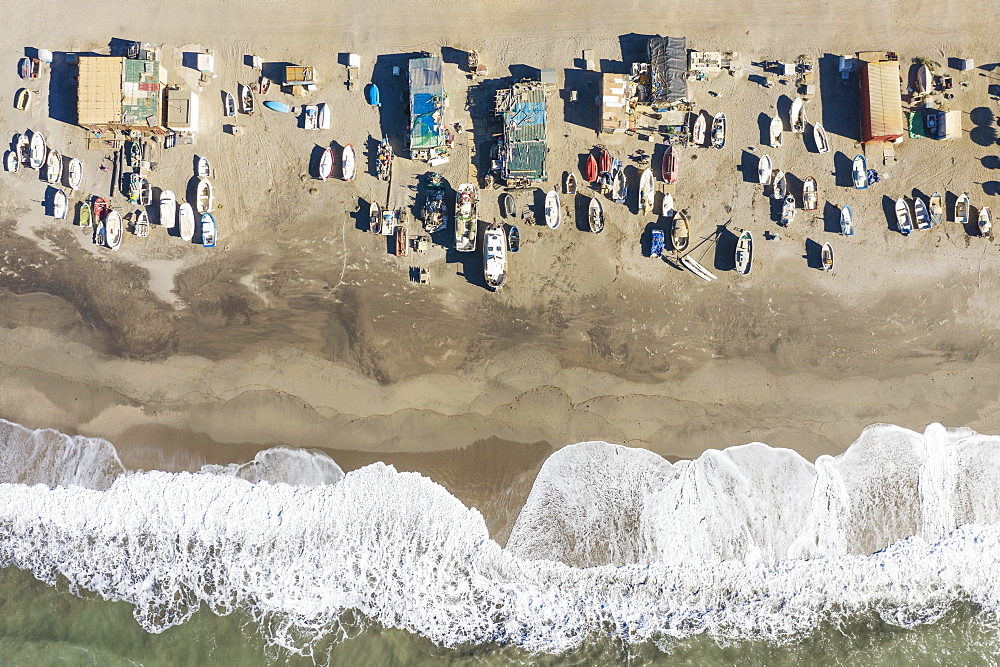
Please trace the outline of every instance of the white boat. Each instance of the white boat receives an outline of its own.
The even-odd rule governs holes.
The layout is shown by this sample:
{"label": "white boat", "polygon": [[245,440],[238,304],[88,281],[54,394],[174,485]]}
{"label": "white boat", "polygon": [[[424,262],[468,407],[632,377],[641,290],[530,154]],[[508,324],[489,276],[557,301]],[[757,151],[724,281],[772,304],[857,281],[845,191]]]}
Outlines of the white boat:
{"label": "white boat", "polygon": [[196,197],[197,209],[199,213],[204,213],[214,211],[214,190],[210,180],[203,178],[199,182],[197,188]]}
{"label": "white boat", "polygon": [[318,129],[323,130],[329,130],[331,127],[331,114],[329,105],[325,103],[318,104]]}
{"label": "white boat", "polygon": [[60,189],[55,191],[53,198],[52,210],[54,219],[65,219],[68,211],[68,200],[67,196],[63,190]]}
{"label": "white boat", "polygon": [[372,201],[369,207],[369,221],[370,231],[374,234],[381,234],[381,219],[382,213],[380,205],[376,202]]}
{"label": "white boat", "polygon": [[716,114],[713,120],[711,140],[712,146],[717,149],[721,149],[724,147],[726,136],[726,118],[725,114],[720,112]]}
{"label": "white boat", "polygon": [[695,275],[700,278],[708,282],[715,280],[717,277],[706,269],[689,255],[683,255],[680,259],[681,264]]}
{"label": "white boat", "polygon": [[142,178],[140,183],[138,203],[143,206],[149,206],[152,202],[152,187],[146,178]]}
{"label": "white boat", "polygon": [[989,236],[992,230],[992,216],[991,209],[987,206],[982,206],[979,211],[978,226],[980,235],[984,237]]}
{"label": "white boat", "polygon": [[46,159],[45,180],[50,184],[55,185],[60,182],[62,175],[62,156],[56,149],[50,149]]}
{"label": "white boat", "polygon": [[834,268],[834,254],[832,245],[828,242],[823,245],[821,252],[821,262],[822,270],[829,271]]}
{"label": "white boat", "polygon": [[814,211],[818,209],[818,187],[816,179],[810,176],[806,178],[803,184],[803,209],[809,211]]}
{"label": "white boat", "polygon": [[944,215],[944,205],[942,196],[939,192],[935,192],[930,196],[929,205],[930,213],[932,224],[939,225],[943,221]]}
{"label": "white boat", "polygon": [[207,158],[203,156],[199,156],[197,163],[196,172],[197,178],[204,179],[210,178],[211,174],[211,166]]}
{"label": "white boat", "polygon": [[550,190],[547,194],[545,200],[544,211],[545,221],[547,226],[552,229],[557,229],[561,222],[561,206],[558,194],[555,190]]}
{"label": "white boat", "polygon": [[913,230],[912,217],[908,206],[904,198],[898,198],[895,204],[895,213],[897,221],[897,227],[899,232],[905,236],[909,235]]}
{"label": "white boat", "polygon": [[30,162],[30,139],[24,134],[19,134],[14,142],[16,155],[18,159],[23,165],[28,166]]}
{"label": "white boat", "polygon": [[473,183],[462,183],[456,193],[455,216],[455,247],[458,252],[470,252],[476,249],[476,239],[478,228],[478,210],[479,194],[478,189]]}
{"label": "white boat", "polygon": [[182,239],[189,242],[193,239],[195,228],[195,218],[193,210],[189,203],[185,202],[180,205],[178,212],[179,226],[179,232]]}
{"label": "white boat", "polygon": [[758,170],[759,183],[766,186],[770,183],[772,175],[772,164],[769,155],[765,154],[759,159]]}
{"label": "white boat", "polygon": [[332,176],[334,163],[334,156],[332,148],[326,148],[321,155],[318,171],[319,177],[322,181],[325,181]]}
{"label": "white boat", "polygon": [[919,196],[914,198],[914,211],[915,225],[917,229],[922,230],[930,229],[932,227],[931,218],[928,210],[922,199]]}
{"label": "white boat", "polygon": [[799,97],[796,97],[792,104],[790,111],[790,128],[793,133],[804,133],[806,124],[806,119],[803,100]]}
{"label": "white boat", "polygon": [[148,215],[144,209],[139,209],[136,214],[133,225],[133,231],[135,235],[141,238],[145,238],[149,236],[150,226]]}
{"label": "white boat", "polygon": [[397,211],[388,207],[382,210],[382,219],[380,227],[380,233],[384,236],[394,236],[396,231],[397,225],[399,221],[399,217]]}
{"label": "white boat", "polygon": [[38,132],[33,132],[30,140],[28,156],[28,166],[33,169],[40,169],[45,161],[46,155],[46,146],[44,136]]}
{"label": "white boat", "polygon": [[599,235],[604,229],[604,216],[602,206],[596,197],[592,197],[589,207],[589,223],[591,231]]}
{"label": "white boat", "polygon": [[643,213],[648,213],[652,211],[654,203],[654,179],[652,170],[647,168],[641,173],[639,188],[639,210]]}
{"label": "white boat", "polygon": [[83,172],[82,164],[80,160],[76,158],[72,158],[69,163],[67,171],[67,182],[69,187],[73,190],[78,190],[82,184]]}
{"label": "white boat", "polygon": [[248,86],[244,84],[240,84],[240,100],[242,107],[242,112],[248,115],[252,115],[255,110],[255,101],[252,89]]}
{"label": "white boat", "polygon": [[13,173],[19,171],[21,162],[15,151],[6,151],[4,158],[5,162],[4,163],[6,171]]}
{"label": "white boat", "polygon": [[216,243],[216,223],[214,217],[209,213],[204,213],[200,219],[202,243],[203,247],[215,247]]}
{"label": "white boat", "polygon": [[930,71],[927,65],[922,65],[917,72],[915,86],[915,92],[919,95],[924,95],[930,92],[930,82],[931,78]]}
{"label": "white boat", "polygon": [[690,238],[690,226],[686,216],[682,211],[676,213],[672,222],[671,229],[671,241],[673,249],[677,252],[683,252],[688,249]]}
{"label": "white boat", "polygon": [[855,223],[853,210],[849,205],[845,205],[841,211],[841,218],[840,222],[841,228],[841,233],[846,236],[850,236],[854,234]]}
{"label": "white boat", "polygon": [[771,195],[774,200],[783,200],[787,194],[787,184],[784,172],[780,170],[775,170],[772,179],[772,193]]}
{"label": "white boat", "polygon": [[795,200],[793,195],[789,194],[785,197],[782,208],[781,225],[787,227],[792,223],[794,219],[796,211]]}
{"label": "white boat", "polygon": [[231,92],[226,91],[223,95],[224,107],[224,117],[233,117],[237,114],[235,99]]}
{"label": "white boat", "polygon": [[341,170],[343,180],[350,181],[354,179],[356,171],[356,160],[354,148],[350,143],[344,146],[342,153],[342,161]]}
{"label": "white boat", "polygon": [[955,207],[955,222],[964,225],[969,223],[970,215],[970,202],[968,193],[964,193],[958,197]]}
{"label": "white boat", "polygon": [[742,275],[747,275],[751,272],[753,256],[753,239],[750,230],[743,230],[738,240],[735,252],[735,259],[736,271]]}
{"label": "white boat", "polygon": [[669,220],[675,215],[673,195],[668,192],[664,194],[661,204],[661,215]]}
{"label": "white boat", "polygon": [[782,143],[783,127],[783,123],[780,116],[776,115],[771,121],[769,130],[770,144],[773,147],[781,147]]}
{"label": "white boat", "polygon": [[852,163],[852,176],[853,184],[855,189],[868,189],[867,176],[867,165],[865,157],[859,154],[854,159]]}
{"label": "white boat", "polygon": [[488,285],[496,290],[503,287],[507,278],[507,243],[505,231],[502,225],[491,225],[484,235],[483,263],[484,267],[484,277]]}
{"label": "white boat", "polygon": [[318,107],[315,105],[305,105],[303,108],[303,127],[307,130],[314,130],[318,129]]}
{"label": "white boat", "polygon": [[707,123],[706,118],[704,113],[698,113],[693,126],[692,136],[694,144],[697,146],[703,146],[706,139]]}
{"label": "white boat", "polygon": [[830,148],[828,138],[825,130],[821,123],[814,123],[813,128],[814,140],[818,153],[822,154],[829,152]]}
{"label": "white boat", "polygon": [[105,245],[113,250],[119,250],[124,234],[124,229],[121,215],[116,211],[112,209],[107,212],[104,221],[104,227]]}
{"label": "white boat", "polygon": [[164,190],[160,192],[159,201],[159,224],[166,229],[172,229],[176,223],[176,200],[173,192],[169,190]]}

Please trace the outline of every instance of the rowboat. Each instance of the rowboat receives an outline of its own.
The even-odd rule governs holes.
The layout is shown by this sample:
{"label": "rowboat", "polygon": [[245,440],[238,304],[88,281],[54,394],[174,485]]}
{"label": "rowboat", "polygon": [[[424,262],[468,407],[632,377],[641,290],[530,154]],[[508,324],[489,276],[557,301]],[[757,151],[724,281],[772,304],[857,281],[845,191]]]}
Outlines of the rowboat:
{"label": "rowboat", "polygon": [[845,205],[842,209],[840,219],[841,233],[846,236],[850,236],[854,234],[854,216],[852,208],[848,205]]}
{"label": "rowboat", "polygon": [[231,92],[227,91],[223,93],[224,111],[224,117],[233,117],[237,114],[235,99]]}
{"label": "rowboat", "polygon": [[202,178],[197,185],[196,196],[196,201],[198,213],[204,213],[214,211],[214,189],[209,179]]}
{"label": "rowboat", "polygon": [[28,157],[28,166],[33,169],[40,169],[45,160],[46,154],[46,146],[44,136],[39,132],[33,132],[30,141]]}
{"label": "rowboat", "polygon": [[92,213],[90,205],[85,202],[79,202],[77,209],[77,225],[81,227],[90,227],[92,224]]}
{"label": "rowboat", "polygon": [[642,173],[640,177],[638,206],[640,211],[647,214],[652,211],[654,203],[654,177],[651,169],[647,168]]}
{"label": "rowboat", "polygon": [[447,184],[439,173],[430,173],[428,177],[428,190],[426,195],[422,212],[424,230],[430,235],[447,225],[447,209],[445,199]]}
{"label": "rowboat", "polygon": [[265,107],[277,112],[284,113],[288,113],[291,111],[291,107],[288,105],[280,102],[269,100],[262,102]]}
{"label": "rowboat", "polygon": [[318,171],[319,178],[323,181],[325,181],[332,176],[334,163],[334,157],[332,148],[326,148],[322,153],[320,159]]}
{"label": "rowboat", "polygon": [[559,196],[555,190],[550,190],[547,194],[545,199],[544,212],[545,221],[547,226],[552,229],[557,229],[561,221],[561,212]]}
{"label": "rowboat", "polygon": [[318,107],[314,105],[305,105],[303,108],[302,119],[303,117],[303,127],[307,130],[314,130],[318,129]]}
{"label": "rowboat", "polygon": [[717,149],[722,149],[725,143],[726,131],[726,119],[725,114],[720,112],[715,115],[712,126],[712,146]]}
{"label": "rowboat", "polygon": [[57,189],[53,195],[52,208],[52,216],[56,219],[65,219],[68,211],[68,200],[67,196],[63,190]]}
{"label": "rowboat", "polygon": [[476,239],[478,228],[478,212],[479,192],[475,185],[470,183],[464,183],[459,186],[456,194],[455,217],[455,236],[456,250],[462,252],[470,252],[476,249]]}
{"label": "rowboat", "polygon": [[259,80],[259,94],[264,95],[268,93],[271,84],[271,80],[269,78],[262,75]]}
{"label": "rowboat", "polygon": [[356,161],[354,148],[350,143],[344,146],[342,153],[342,162],[341,167],[342,179],[346,181],[351,181],[354,179],[356,171]]}
{"label": "rowboat", "polygon": [[914,211],[915,225],[916,229],[925,230],[930,229],[932,225],[930,216],[926,206],[920,197],[914,197]]}
{"label": "rowboat", "polygon": [[775,200],[783,200],[787,194],[787,183],[784,172],[780,169],[774,171],[772,179],[772,192],[771,197]]}
{"label": "rowboat", "polygon": [[36,58],[23,57],[19,62],[19,74],[22,79],[29,79],[38,78],[40,74],[40,60]]}
{"label": "rowboat", "polygon": [[939,192],[935,192],[930,196],[929,205],[930,213],[932,224],[937,225],[941,224],[944,216],[944,208],[943,199]]}
{"label": "rowboat", "polygon": [[517,226],[511,225],[507,235],[508,245],[509,252],[518,252],[520,247],[520,234]]}
{"label": "rowboat", "polygon": [[242,107],[242,112],[247,115],[252,115],[255,110],[255,101],[253,92],[251,88],[244,84],[240,84],[240,99]]}
{"label": "rowboat", "polygon": [[792,133],[804,133],[806,124],[806,119],[803,100],[799,97],[796,97],[792,104],[790,111],[790,125]]}
{"label": "rowboat", "polygon": [[673,184],[677,182],[678,163],[677,154],[675,149],[672,145],[668,145],[665,151],[662,166],[662,174],[664,181],[668,184]]}
{"label": "rowboat", "polygon": [[16,153],[16,151],[6,151],[4,158],[4,166],[6,171],[13,173],[19,171],[21,162]]}
{"label": "rowboat", "polygon": [[794,195],[788,194],[785,198],[783,203],[781,217],[781,225],[787,227],[793,222],[796,211]]}
{"label": "rowboat", "polygon": [[661,204],[661,215],[669,220],[675,215],[674,207],[674,202],[672,194],[668,192],[664,194]]}
{"label": "rowboat", "polygon": [[770,183],[772,175],[772,164],[769,155],[765,154],[759,159],[758,170],[759,183],[762,185],[767,185]]}
{"label": "rowboat", "polygon": [[72,158],[69,163],[67,171],[67,182],[69,187],[73,190],[78,190],[82,184],[83,172],[82,164],[80,160],[76,158]]}
{"label": "rowboat", "polygon": [[397,211],[387,207],[382,210],[382,221],[380,227],[380,231],[383,236],[390,236],[394,235],[398,219]]}
{"label": "rowboat", "polygon": [[318,129],[323,130],[329,130],[331,127],[331,113],[329,105],[325,103],[318,104]]}
{"label": "rowboat", "polygon": [[50,184],[58,184],[61,179],[62,173],[62,157],[60,153],[54,149],[50,149],[46,159],[45,180]]}
{"label": "rowboat", "polygon": [[108,204],[107,200],[101,197],[95,197],[92,202],[92,218],[95,223],[103,223],[105,217],[108,211]]}
{"label": "rowboat", "polygon": [[753,249],[753,239],[750,230],[743,230],[737,242],[735,253],[735,259],[736,271],[742,275],[748,275],[752,269]]}
{"label": "rowboat", "polygon": [[978,226],[980,235],[985,237],[990,235],[992,230],[992,216],[991,209],[987,206],[982,206],[979,211]]}
{"label": "rowboat", "polygon": [[504,217],[514,217],[516,213],[515,201],[510,193],[504,193],[501,197],[500,205],[501,213]]}
{"label": "rowboat", "polygon": [[803,183],[803,209],[809,211],[814,211],[818,209],[818,186],[815,178],[811,177],[807,177]]}
{"label": "rowboat", "polygon": [[129,165],[134,167],[138,166],[142,160],[142,155],[143,151],[141,142],[133,140],[134,141],[129,142]]}
{"label": "rowboat", "polygon": [[116,210],[109,210],[104,220],[104,225],[105,245],[113,250],[119,250],[124,234],[124,229],[121,216]]}
{"label": "rowboat", "polygon": [[821,256],[821,266],[824,271],[831,271],[834,267],[834,256],[833,249],[830,243],[826,242],[822,247]]}
{"label": "rowboat", "polygon": [[897,227],[899,232],[905,236],[909,235],[913,229],[911,214],[908,206],[904,198],[898,198],[895,204],[895,213],[897,221]]}
{"label": "rowboat", "polygon": [[867,165],[865,157],[859,154],[854,159],[852,163],[852,174],[853,184],[855,189],[868,189],[867,174]]}
{"label": "rowboat", "polygon": [[200,217],[201,237],[203,247],[215,247],[216,243],[216,222],[211,214],[206,212]]}
{"label": "rowboat", "polygon": [[968,193],[964,193],[958,197],[955,207],[955,222],[964,225],[969,223],[970,213],[970,203]]}
{"label": "rowboat", "polygon": [[565,179],[564,186],[564,194],[569,195],[575,195],[577,189],[576,178],[574,172],[567,172]]}
{"label": "rowboat", "polygon": [[707,126],[706,118],[704,113],[698,113],[693,125],[692,134],[693,143],[697,146],[701,146],[705,145]]}
{"label": "rowboat", "polygon": [[208,179],[211,175],[211,166],[207,158],[203,156],[199,156],[197,161],[196,174],[199,179]]}
{"label": "rowboat", "polygon": [[487,285],[495,289],[502,288],[507,278],[506,254],[507,250],[507,244],[504,229],[501,225],[491,225],[484,235],[484,246],[483,257],[484,277]]}
{"label": "rowboat", "polygon": [[915,92],[919,95],[927,94],[930,90],[930,71],[927,65],[922,65],[917,71],[915,84]]}
{"label": "rowboat", "polygon": [[195,228],[195,220],[194,213],[190,204],[185,202],[180,205],[178,212],[179,226],[179,232],[182,240],[189,242],[193,239]]}
{"label": "rowboat", "polygon": [[103,221],[98,221],[94,228],[93,235],[93,243],[97,245],[105,245],[106,238],[105,229],[105,225]]}
{"label": "rowboat", "polygon": [[126,174],[124,193],[130,202],[137,203],[141,192],[142,182],[144,179],[137,173]]}
{"label": "rowboat", "polygon": [[30,103],[31,97],[31,92],[25,88],[20,88],[15,95],[14,108],[20,111],[25,111]]}
{"label": "rowboat", "polygon": [[612,158],[609,152],[606,148],[602,148],[600,154],[599,166],[601,172],[607,172],[611,171],[612,165]]}
{"label": "rowboat", "polygon": [[690,237],[689,222],[683,211],[679,211],[674,217],[671,230],[671,242],[673,247],[676,252],[683,252],[688,248]]}
{"label": "rowboat", "polygon": [[160,192],[159,201],[159,224],[166,229],[170,229],[174,227],[176,223],[176,200],[173,192],[169,190],[164,190]]}
{"label": "rowboat", "polygon": [[142,206],[149,206],[152,202],[152,188],[148,180],[144,178],[140,179],[138,203]]}
{"label": "rowboat", "polygon": [[368,103],[372,106],[380,106],[380,95],[379,90],[376,84],[372,83],[373,84],[369,84],[367,91],[367,97]]}
{"label": "rowboat", "polygon": [[17,159],[24,165],[29,165],[30,161],[30,139],[24,134],[19,134],[14,142]]}
{"label": "rowboat", "polygon": [[408,256],[409,252],[408,233],[408,229],[407,225],[404,221],[400,221],[397,225],[395,231],[395,252],[396,256]]}
{"label": "rowboat", "polygon": [[772,147],[781,147],[782,143],[783,127],[783,123],[780,116],[776,115],[771,121],[769,129],[769,136],[770,140],[769,142]]}
{"label": "rowboat", "polygon": [[613,170],[613,174],[611,196],[614,201],[618,203],[623,203],[627,197],[627,190],[624,170],[619,166],[618,168]]}
{"label": "rowboat", "polygon": [[604,214],[600,203],[596,197],[592,197],[589,207],[589,223],[591,231],[599,235],[604,229]]}
{"label": "rowboat", "polygon": [[149,217],[144,209],[140,209],[136,213],[133,225],[133,233],[140,238],[144,238],[148,237],[150,229]]}
{"label": "rowboat", "polygon": [[379,144],[376,158],[376,176],[381,180],[390,181],[394,154],[390,143],[387,137],[383,137],[382,141]]}
{"label": "rowboat", "polygon": [[369,208],[369,225],[370,231],[374,234],[381,234],[381,207],[376,201],[371,201]]}
{"label": "rowboat", "polygon": [[597,161],[591,153],[586,162],[584,175],[587,182],[593,182],[597,180],[598,172],[598,166]]}
{"label": "rowboat", "polygon": [[825,130],[821,123],[815,123],[813,126],[814,141],[817,149],[817,152],[821,154],[829,152],[830,148],[828,138]]}

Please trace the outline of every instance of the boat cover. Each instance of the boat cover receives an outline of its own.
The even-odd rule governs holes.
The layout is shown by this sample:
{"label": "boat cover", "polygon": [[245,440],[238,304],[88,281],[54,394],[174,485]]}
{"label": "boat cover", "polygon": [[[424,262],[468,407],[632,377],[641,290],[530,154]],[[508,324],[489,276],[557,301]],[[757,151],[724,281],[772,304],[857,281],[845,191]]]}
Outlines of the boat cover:
{"label": "boat cover", "polygon": [[654,36],[648,40],[648,52],[651,74],[650,104],[679,101],[687,99],[687,59],[686,38]]}
{"label": "boat cover", "polygon": [[410,149],[414,151],[435,149],[445,143],[446,131],[443,122],[443,111],[446,95],[443,80],[443,61],[441,57],[410,59],[409,64],[410,107],[411,118],[410,139]]}

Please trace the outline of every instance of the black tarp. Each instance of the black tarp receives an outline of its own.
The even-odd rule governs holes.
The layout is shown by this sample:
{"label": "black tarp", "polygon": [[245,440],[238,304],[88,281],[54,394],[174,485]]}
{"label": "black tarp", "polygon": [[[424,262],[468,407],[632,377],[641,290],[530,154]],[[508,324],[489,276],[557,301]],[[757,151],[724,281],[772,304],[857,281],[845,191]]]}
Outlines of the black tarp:
{"label": "black tarp", "polygon": [[649,38],[648,51],[651,74],[650,104],[687,100],[687,61],[686,38],[663,37],[657,36]]}

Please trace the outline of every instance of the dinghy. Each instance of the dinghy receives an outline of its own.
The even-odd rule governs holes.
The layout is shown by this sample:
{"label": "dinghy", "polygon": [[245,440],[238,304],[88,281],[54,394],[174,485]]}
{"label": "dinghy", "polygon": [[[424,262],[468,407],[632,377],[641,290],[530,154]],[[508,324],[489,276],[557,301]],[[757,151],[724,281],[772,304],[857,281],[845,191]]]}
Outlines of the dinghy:
{"label": "dinghy", "polygon": [[53,185],[58,184],[61,179],[62,173],[62,156],[56,149],[49,149],[45,165],[45,176],[46,182]]}
{"label": "dinghy", "polygon": [[712,146],[717,149],[721,149],[724,147],[726,135],[726,118],[725,114],[720,112],[714,116],[712,127]]}
{"label": "dinghy", "polygon": [[23,57],[19,62],[19,74],[22,79],[31,79],[38,78],[40,74],[40,60],[36,58]]}
{"label": "dinghy", "polygon": [[342,153],[342,166],[341,164],[342,179],[346,181],[351,181],[354,179],[356,171],[356,161],[354,148],[350,143],[344,146]]}
{"label": "dinghy", "polygon": [[235,117],[237,112],[235,99],[231,92],[226,91],[223,93],[224,113],[224,117]]}
{"label": "dinghy", "polygon": [[202,246],[208,248],[216,246],[216,223],[212,214],[205,212],[200,219]]}
{"label": "dinghy", "polygon": [[787,194],[787,184],[785,174],[781,169],[775,170],[772,179],[772,192],[771,197],[775,200],[783,200]]}
{"label": "dinghy", "polygon": [[834,267],[834,256],[833,249],[830,243],[828,242],[823,245],[821,253],[821,262],[822,270],[827,271],[831,271]]}
{"label": "dinghy", "polygon": [[67,182],[69,187],[74,191],[79,189],[82,183],[83,173],[82,162],[76,158],[72,158],[69,163],[67,171]]}
{"label": "dinghy", "polygon": [[319,178],[324,182],[332,176],[334,163],[334,155],[331,148],[326,148],[322,153],[320,159],[318,171]]}
{"label": "dinghy", "polygon": [[199,156],[197,161],[196,174],[199,179],[206,179],[211,177],[211,166],[207,158]]}
{"label": "dinghy", "polygon": [[743,230],[737,242],[735,253],[735,259],[736,271],[742,275],[748,275],[752,269],[753,249],[753,239],[750,230]]}
{"label": "dinghy", "polygon": [[505,284],[507,277],[506,255],[507,249],[507,242],[504,230],[501,225],[491,225],[484,234],[483,264],[485,281],[491,288],[500,289]]}
{"label": "dinghy", "polygon": [[664,194],[661,205],[661,215],[669,220],[674,216],[674,202],[672,194],[668,192]]}
{"label": "dinghy", "polygon": [[927,65],[922,65],[917,72],[915,84],[915,92],[919,95],[924,95],[930,92],[930,82],[931,78],[930,71]]}
{"label": "dinghy", "polygon": [[803,183],[803,209],[809,211],[814,211],[818,209],[818,186],[815,178],[811,177],[807,177]]}
{"label": "dinghy", "polygon": [[193,239],[195,228],[195,218],[194,213],[190,204],[185,202],[180,205],[178,212],[179,226],[179,232],[182,240],[189,242]]}
{"label": "dinghy", "polygon": [[31,92],[25,88],[20,88],[15,95],[15,101],[14,105],[16,110],[25,111],[29,105],[31,98]]}
{"label": "dinghy", "polygon": [[964,193],[958,197],[955,207],[955,222],[964,225],[969,223],[970,215],[970,203],[968,193]]}
{"label": "dinghy", "polygon": [[508,249],[512,252],[518,252],[520,245],[520,238],[519,231],[517,226],[511,225],[507,236],[508,240]]}
{"label": "dinghy", "polygon": [[382,140],[379,144],[376,159],[376,176],[381,180],[390,181],[394,154],[390,143],[386,136]]}
{"label": "dinghy", "polygon": [[599,235],[604,229],[604,214],[600,203],[596,197],[592,197],[589,207],[589,223],[591,231]]}
{"label": "dinghy", "polygon": [[107,200],[101,197],[95,197],[92,202],[92,211],[93,213],[92,218],[95,223],[103,223],[103,222],[108,210],[108,204]]}
{"label": "dinghy", "polygon": [[430,173],[428,177],[428,191],[426,195],[422,212],[423,224],[424,229],[427,233],[431,234],[447,226],[447,215],[445,198],[448,185],[438,173]]}
{"label": "dinghy", "polygon": [[688,248],[690,237],[689,223],[686,216],[683,211],[678,211],[674,217],[671,228],[671,242],[674,250],[679,253],[684,251]]}
{"label": "dinghy", "polygon": [[92,224],[92,213],[90,205],[85,202],[79,202],[77,210],[77,225],[81,227],[90,227]]}
{"label": "dinghy", "polygon": [[674,184],[677,182],[678,162],[677,153],[673,145],[668,145],[665,151],[662,166],[662,174],[664,181],[668,184]]}
{"label": "dinghy", "polygon": [[125,190],[125,194],[129,201],[133,203],[138,203],[142,187],[142,182],[144,179],[137,173],[126,174],[127,177]]}
{"label": "dinghy", "polygon": [[4,158],[4,163],[6,171],[13,173],[19,171],[21,161],[18,157],[15,151],[6,151]]}
{"label": "dinghy", "polygon": [[371,201],[369,208],[369,221],[370,231],[374,234],[381,234],[381,207],[376,201]]}
{"label": "dinghy", "polygon": [[611,171],[613,162],[610,152],[606,148],[602,148],[600,154],[600,159],[599,163],[600,171],[606,173]]}
{"label": "dinghy", "polygon": [[380,106],[380,95],[379,90],[376,84],[372,83],[368,87],[367,97],[369,105],[377,107]]}
{"label": "dinghy", "polygon": [[783,202],[780,225],[787,227],[793,222],[796,211],[794,195],[788,194],[785,198]]}
{"label": "dinghy", "polygon": [[149,217],[145,210],[141,209],[136,213],[133,225],[133,232],[137,237],[144,238],[148,237],[150,228]]}
{"label": "dinghy", "polygon": [[159,201],[159,224],[166,229],[170,229],[174,227],[176,223],[176,200],[173,192],[169,190],[164,190],[160,192]]}
{"label": "dinghy", "polygon": [[758,170],[759,183],[766,186],[770,183],[772,175],[772,164],[769,155],[765,154],[759,159]]}
{"label": "dinghy", "polygon": [[331,127],[331,113],[329,105],[325,103],[318,104],[318,129],[323,130],[329,130]]}
{"label": "dinghy", "polygon": [[303,128],[307,130],[314,130],[318,129],[318,107],[314,105],[304,105],[302,115],[303,123]]}
{"label": "dinghy", "polygon": [[576,178],[574,172],[567,172],[565,179],[564,186],[564,194],[569,195],[575,195],[577,190]]}
{"label": "dinghy", "polygon": [[849,205],[845,205],[842,209],[840,219],[841,233],[846,236],[850,236],[854,234],[854,214],[852,209]]}
{"label": "dinghy", "polygon": [[695,120],[692,131],[692,135],[693,143],[697,146],[703,146],[706,140],[707,126],[706,118],[704,113],[699,112]]}
{"label": "dinghy", "polygon": [[924,203],[920,197],[914,197],[914,211],[915,225],[916,229],[921,230],[930,229],[932,225],[929,213]]}
{"label": "dinghy", "polygon": [[783,123],[780,116],[776,115],[771,121],[769,130],[770,144],[773,147],[781,147],[782,143],[783,127]]}
{"label": "dinghy", "polygon": [[104,220],[104,227],[105,243],[107,247],[113,250],[117,250],[120,248],[124,234],[124,229],[121,216],[116,210],[109,210]]}
{"label": "dinghy", "polygon": [[105,245],[106,239],[105,229],[105,225],[103,221],[97,223],[94,228],[93,235],[93,243],[97,245]]}
{"label": "dinghy", "polygon": [[251,88],[244,84],[240,84],[240,99],[242,106],[242,112],[247,115],[252,115],[255,110],[255,101],[253,92]]}
{"label": "dinghy", "polygon": [[196,193],[196,203],[198,213],[204,213],[214,211],[214,189],[210,180],[202,178],[198,183]]}
{"label": "dinghy", "polygon": [[611,195],[612,199],[617,203],[624,203],[627,197],[627,190],[624,170],[619,164],[613,171]]}
{"label": "dinghy", "polygon": [[501,209],[501,214],[505,217],[515,217],[516,213],[515,201],[510,193],[504,193],[501,197],[500,207]]}
{"label": "dinghy", "polygon": [[134,140],[129,143],[129,165],[135,167],[139,166],[142,159],[142,155],[143,151],[141,142]]}
{"label": "dinghy", "polygon": [[651,169],[647,168],[642,173],[640,177],[638,205],[640,212],[648,214],[653,210],[654,200],[654,177]]}
{"label": "dinghy", "polygon": [[18,160],[27,167],[30,163],[30,139],[24,134],[18,134],[14,143]]}
{"label": "dinghy", "polygon": [[984,237],[989,236],[992,230],[992,215],[991,210],[988,206],[984,206],[979,209],[978,226],[980,235]]}
{"label": "dinghy", "polygon": [[259,80],[259,92],[261,95],[265,95],[269,92],[271,81],[269,78],[262,75]]}
{"label": "dinghy", "polygon": [[394,236],[398,220],[398,213],[392,209],[387,207],[382,210],[382,222],[380,227],[380,231],[383,236]]}
{"label": "dinghy", "polygon": [[262,103],[267,108],[280,113],[290,113],[292,108],[289,105],[276,101],[267,100]]}
{"label": "dinghy", "polygon": [[152,202],[152,189],[151,185],[147,179],[141,178],[139,186],[139,192],[138,203],[142,206],[149,206]]}
{"label": "dinghy", "polygon": [[822,154],[829,152],[830,148],[828,138],[825,130],[821,123],[814,123],[813,128],[814,140],[818,153]]}
{"label": "dinghy", "polygon": [[865,157],[859,154],[854,159],[852,163],[852,176],[853,184],[855,189],[868,189],[867,174],[867,165]]}
{"label": "dinghy", "polygon": [[942,196],[938,192],[934,192],[931,196],[929,201],[929,205],[931,220],[933,225],[939,225],[943,221],[944,215],[944,205]]}
{"label": "dinghy", "polygon": [[28,166],[33,169],[40,169],[46,158],[46,146],[44,136],[39,132],[33,132],[30,141],[28,157]]}
{"label": "dinghy", "polygon": [[478,213],[479,191],[473,183],[464,183],[459,186],[456,194],[455,217],[455,236],[456,250],[460,252],[470,252],[476,249],[476,239],[478,228]]}
{"label": "dinghy", "polygon": [[895,213],[897,221],[897,226],[898,230],[902,235],[907,236],[912,232],[913,228],[911,214],[908,206],[904,198],[898,198],[895,204]]}
{"label": "dinghy", "polygon": [[67,196],[63,190],[57,189],[53,195],[52,210],[52,214],[55,219],[65,219],[68,211],[68,200]]}
{"label": "dinghy", "polygon": [[593,182],[597,180],[598,172],[598,166],[597,161],[592,154],[588,156],[586,163],[584,176],[587,182]]}
{"label": "dinghy", "polygon": [[544,210],[545,224],[552,229],[557,229],[561,222],[561,209],[559,196],[555,190],[550,190],[547,194],[545,199]]}
{"label": "dinghy", "polygon": [[799,97],[796,97],[792,104],[790,111],[790,128],[793,133],[804,133],[806,124],[806,119],[803,100]]}

